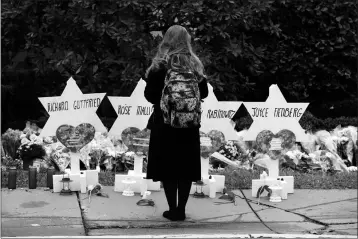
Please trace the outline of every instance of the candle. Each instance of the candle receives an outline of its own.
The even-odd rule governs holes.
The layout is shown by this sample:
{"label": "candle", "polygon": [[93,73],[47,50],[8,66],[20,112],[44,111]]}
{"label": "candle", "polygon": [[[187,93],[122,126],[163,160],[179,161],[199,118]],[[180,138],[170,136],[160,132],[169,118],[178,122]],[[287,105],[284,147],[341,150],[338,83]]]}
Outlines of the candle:
{"label": "candle", "polygon": [[140,156],[134,155],[134,171],[136,175],[141,175],[143,171],[143,158]]}

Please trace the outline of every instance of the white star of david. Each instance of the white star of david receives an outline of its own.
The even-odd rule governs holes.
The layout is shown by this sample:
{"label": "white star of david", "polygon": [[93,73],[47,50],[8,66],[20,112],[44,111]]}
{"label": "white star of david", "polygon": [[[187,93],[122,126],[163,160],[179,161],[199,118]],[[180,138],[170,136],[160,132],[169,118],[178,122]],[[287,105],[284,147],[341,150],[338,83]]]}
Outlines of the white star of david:
{"label": "white star of david", "polygon": [[235,114],[239,108],[242,102],[238,101],[218,101],[213,91],[213,87],[208,83],[209,92],[208,97],[204,101],[202,105],[201,130],[202,132],[207,133],[212,130],[216,130],[221,131],[224,135],[226,140],[237,140],[238,137],[234,128],[234,125],[231,119]]}
{"label": "white star of david", "polygon": [[257,136],[261,131],[265,130],[269,130],[275,134],[282,130],[286,129],[291,131],[295,134],[297,142],[305,142],[309,141],[308,136],[303,129],[299,123],[299,121],[309,104],[310,103],[287,103],[278,86],[276,85],[271,85],[269,91],[269,95],[266,102],[245,102],[243,103],[248,111],[253,120],[253,122],[249,129],[244,136],[244,141],[255,141]]}
{"label": "white star of david", "polygon": [[97,132],[107,132],[107,130],[99,118],[96,112],[106,93],[83,94],[72,77],[67,82],[67,84],[61,96],[53,97],[39,97],[39,99],[50,116],[41,132],[40,136],[44,137],[47,136],[55,136],[57,128],[62,125],[65,124],[71,125],[75,127],[82,123],[88,123],[94,126]]}
{"label": "white star of david", "polygon": [[153,110],[153,105],[146,100],[144,96],[144,92],[146,84],[144,80],[141,79],[138,83],[135,89],[132,93],[130,97],[108,97],[110,101],[118,116],[111,129],[109,132],[110,135],[121,135],[123,130],[129,127],[135,127],[141,130],[146,128],[149,118]]}

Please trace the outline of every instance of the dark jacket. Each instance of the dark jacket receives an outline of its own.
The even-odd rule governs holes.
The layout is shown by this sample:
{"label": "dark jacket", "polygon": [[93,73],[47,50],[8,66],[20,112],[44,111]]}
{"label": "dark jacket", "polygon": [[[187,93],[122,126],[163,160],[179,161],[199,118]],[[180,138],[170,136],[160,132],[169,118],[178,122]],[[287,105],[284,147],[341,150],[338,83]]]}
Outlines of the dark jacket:
{"label": "dark jacket", "polygon": [[[164,87],[164,82],[167,69],[165,65],[161,63],[159,69],[151,70],[148,74],[147,78],[145,78],[146,84],[144,95],[148,102],[152,103],[154,107],[154,110],[148,121],[147,129],[151,129],[153,125],[163,125],[164,121],[161,110],[160,106],[160,102],[162,94],[162,91]],[[198,75],[197,76],[200,81],[199,87],[201,99],[207,98],[208,94],[207,80],[202,77],[200,79]]]}

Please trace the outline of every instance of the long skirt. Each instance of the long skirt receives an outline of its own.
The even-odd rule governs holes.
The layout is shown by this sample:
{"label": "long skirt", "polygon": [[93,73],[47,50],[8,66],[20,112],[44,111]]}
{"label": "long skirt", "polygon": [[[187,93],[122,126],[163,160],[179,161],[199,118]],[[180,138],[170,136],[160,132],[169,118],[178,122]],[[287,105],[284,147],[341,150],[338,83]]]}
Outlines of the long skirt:
{"label": "long skirt", "polygon": [[199,129],[179,129],[164,125],[153,125],[151,131],[148,156],[147,175],[147,179],[153,179],[153,181],[174,180],[190,180],[194,182],[201,179],[200,141]]}

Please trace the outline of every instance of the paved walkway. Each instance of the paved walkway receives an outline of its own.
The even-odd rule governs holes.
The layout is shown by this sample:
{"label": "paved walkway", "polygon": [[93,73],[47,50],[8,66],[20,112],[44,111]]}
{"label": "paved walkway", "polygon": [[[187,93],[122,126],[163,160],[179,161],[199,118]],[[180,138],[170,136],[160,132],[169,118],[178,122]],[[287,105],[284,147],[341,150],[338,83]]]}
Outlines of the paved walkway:
{"label": "paved walkway", "polygon": [[174,234],[179,235],[186,234],[207,235],[211,236],[221,234],[246,236],[256,234],[264,234],[273,235],[277,233],[284,234],[316,235],[357,236],[357,190],[295,190],[295,194],[289,194],[288,199],[280,203],[271,203],[266,198],[262,198],[258,206],[256,198],[251,198],[251,190],[243,190],[250,204],[269,228],[264,225],[252,211],[242,196],[241,191],[234,191],[238,196],[236,206],[232,203],[216,205],[215,202],[227,202],[218,198],[222,195],[218,194],[216,199],[199,199],[190,197],[187,207],[187,220],[183,222],[171,222],[162,217],[162,212],[167,209],[167,203],[163,192],[152,192],[150,198],[154,200],[156,206],[139,206],[135,203],[140,200],[140,196],[125,197],[118,193],[113,191],[113,187],[104,187],[103,191],[108,194],[110,198],[91,196],[91,203],[85,194],[74,194],[70,196],[61,196],[41,188],[35,190],[23,189],[10,190],[2,189],[2,236],[64,236],[137,235],[153,235]]}

